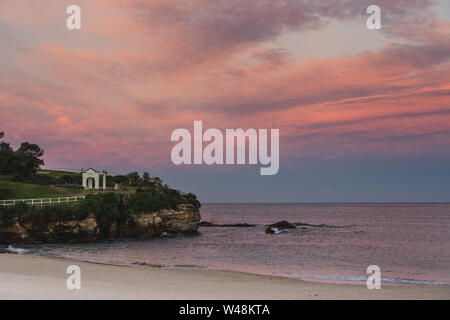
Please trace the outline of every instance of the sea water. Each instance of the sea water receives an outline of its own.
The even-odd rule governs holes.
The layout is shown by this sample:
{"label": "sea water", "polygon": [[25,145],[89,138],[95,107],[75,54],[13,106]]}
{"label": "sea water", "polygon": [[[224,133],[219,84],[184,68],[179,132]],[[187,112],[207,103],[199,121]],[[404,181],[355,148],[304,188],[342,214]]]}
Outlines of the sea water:
{"label": "sea water", "polygon": [[[149,240],[123,240],[86,244],[53,244],[21,246],[27,254],[54,256],[97,262],[137,264],[150,267],[185,268],[203,268],[240,271],[261,274],[295,278],[312,281],[364,283],[367,278],[366,270],[369,265],[380,266],[382,283],[450,284],[450,204],[416,203],[401,204],[383,203],[370,203],[328,204],[204,204],[201,209],[202,220],[218,224],[251,223],[257,226],[248,228],[224,227],[201,227],[199,236],[186,236],[160,237]],[[266,225],[280,220],[309,224],[277,234],[265,234]]]}

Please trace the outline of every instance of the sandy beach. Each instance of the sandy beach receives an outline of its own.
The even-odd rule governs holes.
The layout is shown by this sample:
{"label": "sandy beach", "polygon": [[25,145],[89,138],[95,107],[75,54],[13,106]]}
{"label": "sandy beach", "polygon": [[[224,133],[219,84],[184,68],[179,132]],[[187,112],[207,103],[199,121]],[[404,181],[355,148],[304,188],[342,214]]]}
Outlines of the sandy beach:
{"label": "sandy beach", "polygon": [[[123,266],[99,264],[51,258],[26,255],[0,254],[0,299],[450,299],[450,286],[410,285],[385,285],[379,290],[369,290],[363,285],[334,284],[306,282],[292,279],[249,274],[240,272],[190,269],[168,269],[139,266]],[[81,290],[66,289],[66,268],[71,265],[78,265],[81,270]]]}

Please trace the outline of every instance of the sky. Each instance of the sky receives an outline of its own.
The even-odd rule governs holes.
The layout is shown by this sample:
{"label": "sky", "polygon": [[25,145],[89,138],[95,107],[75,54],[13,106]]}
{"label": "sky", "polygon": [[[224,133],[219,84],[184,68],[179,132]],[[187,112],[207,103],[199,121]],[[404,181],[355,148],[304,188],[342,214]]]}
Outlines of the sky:
{"label": "sky", "polygon": [[[0,0],[0,131],[5,131],[5,139],[16,146],[23,141],[37,143],[44,149],[46,168],[77,170],[90,167],[115,173],[150,171],[151,175],[160,177],[171,186],[196,194],[202,202],[419,202],[450,201],[450,3],[446,0],[215,0],[69,0]],[[276,176],[259,176],[260,165],[174,165],[171,160],[171,133],[179,127],[192,131],[194,120],[201,120],[205,129],[259,128],[280,129],[280,170]],[[66,29],[66,7],[76,3],[81,9],[81,30]],[[373,4],[381,6],[381,30],[368,30],[366,8]]]}

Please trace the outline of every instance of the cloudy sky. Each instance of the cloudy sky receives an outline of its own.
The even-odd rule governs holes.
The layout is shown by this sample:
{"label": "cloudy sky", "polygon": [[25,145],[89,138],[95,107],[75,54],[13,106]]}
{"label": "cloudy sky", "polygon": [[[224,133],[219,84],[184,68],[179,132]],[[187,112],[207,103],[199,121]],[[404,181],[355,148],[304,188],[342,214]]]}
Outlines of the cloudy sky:
{"label": "cloudy sky", "polygon": [[[446,0],[165,0],[44,0],[38,1],[0,0],[0,131],[5,130],[6,140],[15,144],[27,140],[44,147],[46,167],[75,169],[92,167],[118,173],[134,170],[148,170],[174,187],[193,192],[204,202],[253,201],[450,201],[450,3]],[[193,120],[202,120],[204,128],[280,128],[280,172],[274,176],[259,176],[259,166],[176,166],[172,164],[170,134],[177,128],[193,129]],[[82,15],[82,30],[66,29],[66,7],[72,4],[80,5]],[[366,26],[367,6],[378,4],[382,10],[382,30],[369,31]]]}

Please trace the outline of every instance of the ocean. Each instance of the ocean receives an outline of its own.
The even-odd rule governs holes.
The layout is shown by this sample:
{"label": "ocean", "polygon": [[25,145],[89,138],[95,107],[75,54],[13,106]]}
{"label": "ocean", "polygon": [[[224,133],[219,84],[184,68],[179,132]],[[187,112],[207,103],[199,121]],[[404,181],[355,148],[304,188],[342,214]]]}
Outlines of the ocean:
{"label": "ocean", "polygon": [[[24,253],[97,262],[135,264],[152,267],[179,268],[202,268],[240,271],[258,274],[288,277],[312,281],[355,283],[364,284],[368,276],[366,272],[368,265],[378,265],[381,271],[381,282],[387,284],[404,283],[433,285],[440,284],[450,285],[450,203],[357,203],[319,204],[204,204],[201,209],[202,220],[218,224],[250,223],[257,226],[248,228],[226,227],[200,227],[198,236],[170,236],[147,240],[121,240],[87,244],[47,244],[22,246],[12,249]],[[281,220],[309,224],[277,234],[265,234],[265,226]]]}

